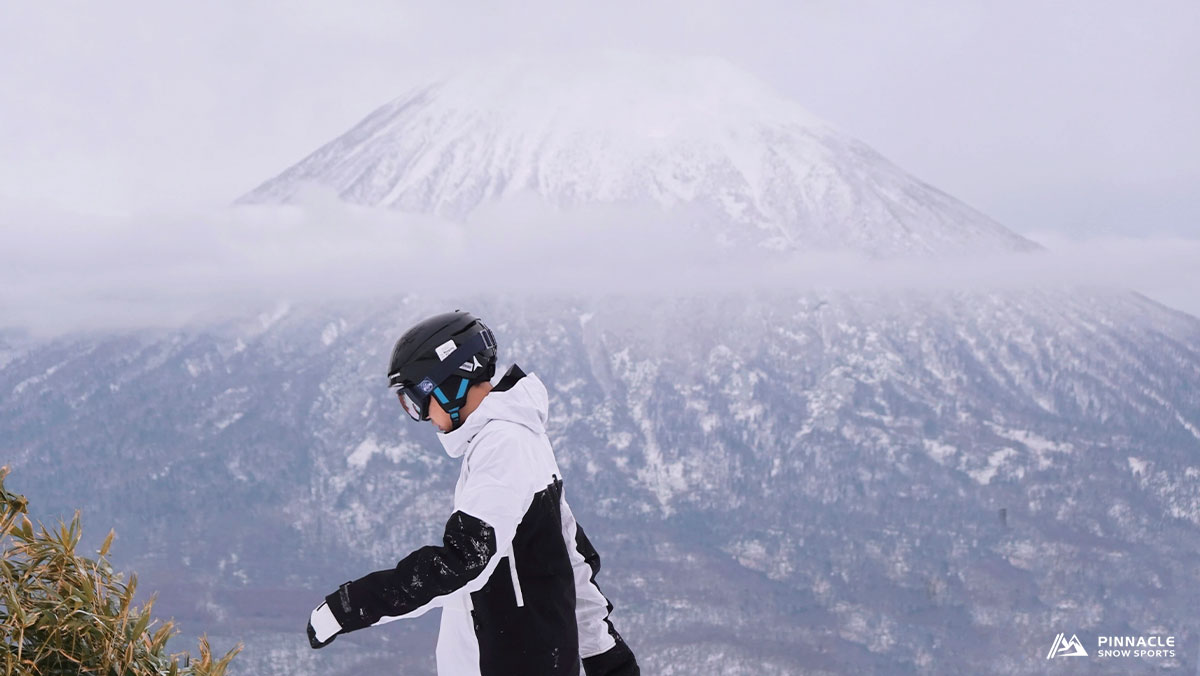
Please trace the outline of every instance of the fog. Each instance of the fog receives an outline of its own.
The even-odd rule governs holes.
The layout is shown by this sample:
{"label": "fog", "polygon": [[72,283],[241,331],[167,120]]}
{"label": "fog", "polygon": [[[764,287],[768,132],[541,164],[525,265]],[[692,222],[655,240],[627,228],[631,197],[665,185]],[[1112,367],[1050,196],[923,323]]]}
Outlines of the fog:
{"label": "fog", "polygon": [[0,306],[4,326],[46,335],[76,330],[175,327],[256,313],[279,303],[336,302],[408,293],[440,295],[485,293],[517,298],[554,296],[754,294],[758,291],[844,289],[858,291],[1008,289],[1088,286],[1136,290],[1170,306],[1200,316],[1200,241],[1178,237],[1138,238],[1113,236],[1073,239],[1051,233],[1027,234],[1049,248],[1043,252],[914,260],[873,260],[851,252],[782,252],[721,246],[676,215],[610,207],[562,212],[528,199],[479,211],[463,224],[343,203],[316,189],[296,205],[243,206],[204,210],[101,216],[25,211],[0,213],[7,226],[0,230]]}

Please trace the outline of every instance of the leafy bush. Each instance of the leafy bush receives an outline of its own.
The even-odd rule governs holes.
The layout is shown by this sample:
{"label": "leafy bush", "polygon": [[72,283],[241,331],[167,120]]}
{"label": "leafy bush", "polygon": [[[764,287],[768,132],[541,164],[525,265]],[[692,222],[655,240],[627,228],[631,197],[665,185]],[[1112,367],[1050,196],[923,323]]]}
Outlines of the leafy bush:
{"label": "leafy bush", "polygon": [[10,469],[0,467],[0,668],[3,674],[50,676],[93,674],[100,676],[221,676],[242,645],[215,661],[206,638],[199,639],[199,659],[192,661],[188,653],[166,654],[167,639],[178,633],[172,620],[161,624],[150,618],[154,597],[140,607],[132,605],[138,579],[133,574],[126,585],[121,574],[115,573],[106,559],[114,534],[111,530],[94,560],[76,554],[81,532],[79,512],[70,522],[50,531],[39,522],[36,529],[27,515],[27,499],[7,491],[3,486]]}

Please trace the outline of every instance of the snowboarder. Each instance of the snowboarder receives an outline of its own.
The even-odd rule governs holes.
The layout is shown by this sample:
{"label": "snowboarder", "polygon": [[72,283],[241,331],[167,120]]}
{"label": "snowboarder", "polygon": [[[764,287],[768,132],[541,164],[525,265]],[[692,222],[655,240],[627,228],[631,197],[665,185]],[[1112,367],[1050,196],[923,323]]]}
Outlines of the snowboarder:
{"label": "snowboarder", "polygon": [[432,421],[449,456],[463,459],[454,499],[454,511],[446,525],[442,546],[423,546],[392,567],[343,584],[312,612],[307,631],[312,648],[323,648],[341,634],[443,608],[436,653],[439,676],[578,676],[581,662],[586,676],[640,676],[636,659],[609,619],[613,607],[594,582],[601,562],[565,500],[563,480],[546,433],[548,394],[541,380],[514,364],[493,387],[497,353],[494,336],[482,321],[467,312],[458,311],[432,316],[409,329],[394,345],[388,377],[405,411],[416,421]]}

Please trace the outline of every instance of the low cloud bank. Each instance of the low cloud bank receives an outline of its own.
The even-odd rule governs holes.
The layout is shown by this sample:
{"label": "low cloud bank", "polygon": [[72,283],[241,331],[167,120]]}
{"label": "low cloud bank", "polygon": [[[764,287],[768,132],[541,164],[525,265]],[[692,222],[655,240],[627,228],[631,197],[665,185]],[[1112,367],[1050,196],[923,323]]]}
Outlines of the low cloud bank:
{"label": "low cloud bank", "polygon": [[342,204],[329,197],[313,196],[298,206],[243,206],[213,212],[100,216],[43,212],[0,213],[0,327],[49,334],[78,330],[174,326],[251,312],[276,302],[334,301],[404,293],[457,294],[480,290],[495,294],[553,295],[666,294],[687,296],[786,289],[1000,289],[1095,286],[1133,289],[1175,308],[1200,316],[1200,240],[1169,237],[1068,239],[1049,234],[1028,235],[1048,248],[1043,252],[919,260],[874,260],[849,252],[780,253],[749,246],[720,245],[704,231],[630,209],[608,208],[561,213],[531,204],[478,213],[466,224]]}

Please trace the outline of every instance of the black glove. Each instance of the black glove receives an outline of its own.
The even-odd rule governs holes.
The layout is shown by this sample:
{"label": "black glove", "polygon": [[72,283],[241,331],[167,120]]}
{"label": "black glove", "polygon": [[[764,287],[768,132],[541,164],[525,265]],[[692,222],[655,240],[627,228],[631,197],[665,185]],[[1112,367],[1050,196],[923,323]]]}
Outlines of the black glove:
{"label": "black glove", "polygon": [[318,649],[330,644],[341,631],[341,627],[329,609],[326,603],[322,603],[311,614],[306,630],[312,649]]}

